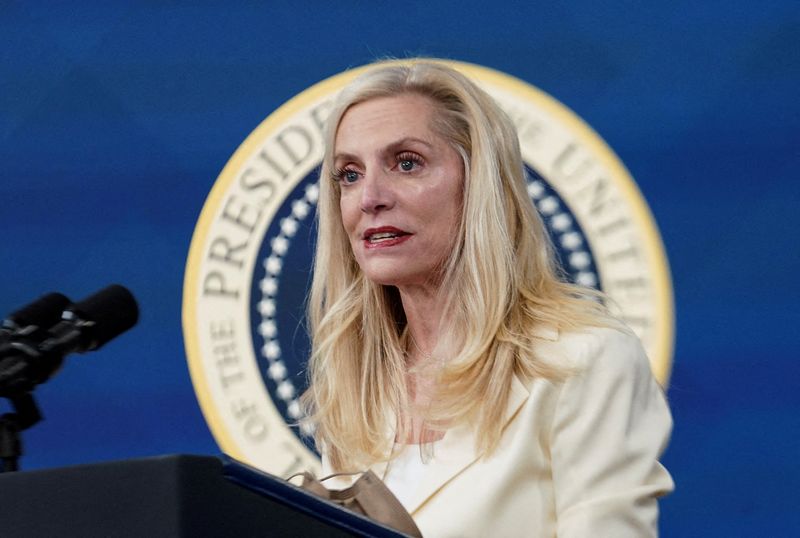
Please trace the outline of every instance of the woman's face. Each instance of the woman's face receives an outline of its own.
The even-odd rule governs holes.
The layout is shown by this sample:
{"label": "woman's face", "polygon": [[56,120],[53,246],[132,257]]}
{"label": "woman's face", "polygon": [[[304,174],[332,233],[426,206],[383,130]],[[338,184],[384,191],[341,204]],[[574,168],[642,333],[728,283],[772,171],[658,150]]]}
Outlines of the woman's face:
{"label": "woman's face", "polygon": [[341,187],[340,204],[343,225],[357,261],[367,278],[377,283],[404,288],[435,285],[437,271],[449,255],[457,242],[456,233],[461,212],[461,201],[464,177],[462,159],[448,141],[432,131],[431,125],[435,112],[433,102],[421,95],[407,94],[373,99],[355,105],[346,111],[337,130],[334,151],[334,173]]}

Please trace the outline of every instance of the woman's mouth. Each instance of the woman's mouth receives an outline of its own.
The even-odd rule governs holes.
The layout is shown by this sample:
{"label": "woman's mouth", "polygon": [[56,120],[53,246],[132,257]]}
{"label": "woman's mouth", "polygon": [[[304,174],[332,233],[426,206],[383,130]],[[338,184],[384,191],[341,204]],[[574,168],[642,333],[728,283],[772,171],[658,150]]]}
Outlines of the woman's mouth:
{"label": "woman's mouth", "polygon": [[368,228],[362,236],[364,241],[365,247],[369,249],[373,248],[390,247],[401,243],[411,237],[411,234],[402,230],[392,227]]}

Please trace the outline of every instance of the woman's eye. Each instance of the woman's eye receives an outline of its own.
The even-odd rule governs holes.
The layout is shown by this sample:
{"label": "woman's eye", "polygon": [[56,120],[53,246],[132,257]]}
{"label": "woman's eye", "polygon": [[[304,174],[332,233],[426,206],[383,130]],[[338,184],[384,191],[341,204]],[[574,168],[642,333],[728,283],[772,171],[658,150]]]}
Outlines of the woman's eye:
{"label": "woman's eye", "polygon": [[410,172],[414,170],[419,167],[422,163],[422,158],[417,155],[413,153],[404,153],[397,156],[397,163],[399,169],[404,172]]}
{"label": "woman's eye", "polygon": [[359,172],[355,170],[351,169],[344,168],[342,169],[338,169],[333,175],[334,180],[338,182],[342,182],[346,184],[350,184],[358,181],[359,177]]}

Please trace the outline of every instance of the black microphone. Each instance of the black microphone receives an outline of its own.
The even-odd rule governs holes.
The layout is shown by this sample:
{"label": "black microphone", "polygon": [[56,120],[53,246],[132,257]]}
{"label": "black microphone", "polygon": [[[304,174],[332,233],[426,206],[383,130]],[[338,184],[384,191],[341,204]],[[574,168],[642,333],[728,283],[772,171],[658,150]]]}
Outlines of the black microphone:
{"label": "black microphone", "polygon": [[47,330],[60,321],[63,311],[73,303],[65,295],[53,292],[42,296],[11,314],[0,323],[0,342],[4,342],[16,335],[28,335],[40,330]]}
{"label": "black microphone", "polygon": [[103,289],[65,310],[62,316],[62,321],[50,329],[53,338],[43,343],[43,348],[57,349],[65,355],[73,352],[82,353],[98,349],[106,343],[134,326],[138,320],[138,306],[131,292],[122,286],[114,284]]}
{"label": "black microphone", "polygon": [[17,338],[2,347],[10,349],[0,361],[0,397],[7,397],[29,392],[37,385],[47,381],[61,365],[65,356],[71,353],[82,353],[98,349],[106,343],[134,326],[138,320],[138,306],[132,294],[125,288],[119,285],[111,285],[64,310],[60,321],[43,334]]}

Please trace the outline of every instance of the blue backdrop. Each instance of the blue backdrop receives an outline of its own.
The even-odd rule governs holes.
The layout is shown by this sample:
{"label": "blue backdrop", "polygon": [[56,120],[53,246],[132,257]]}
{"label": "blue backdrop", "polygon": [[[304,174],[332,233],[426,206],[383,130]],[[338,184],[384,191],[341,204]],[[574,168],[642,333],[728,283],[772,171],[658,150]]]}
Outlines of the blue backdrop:
{"label": "blue backdrop", "polygon": [[665,461],[677,484],[676,492],[662,503],[664,536],[784,536],[796,533],[800,520],[795,500],[800,480],[800,348],[798,315],[800,167],[800,9],[798,2],[672,2],[645,7],[624,2],[514,3],[505,6],[465,0],[439,3],[325,2],[225,3],[129,2],[36,4],[0,0],[0,316],[45,292],[58,289],[76,300],[113,281],[129,286],[141,303],[139,326],[96,354],[70,357],[59,375],[36,392],[46,420],[25,434],[24,468],[31,469],[174,452],[214,453],[218,450],[200,413],[188,375],[180,326],[182,279],[189,242],[202,204],[224,163],[258,123],[289,98],[329,75],[386,56],[430,55],[477,63],[512,74],[554,95],[595,128],[626,163],[652,209],[664,239],[674,278],[677,324],[675,360],[669,395],[677,425]]}

